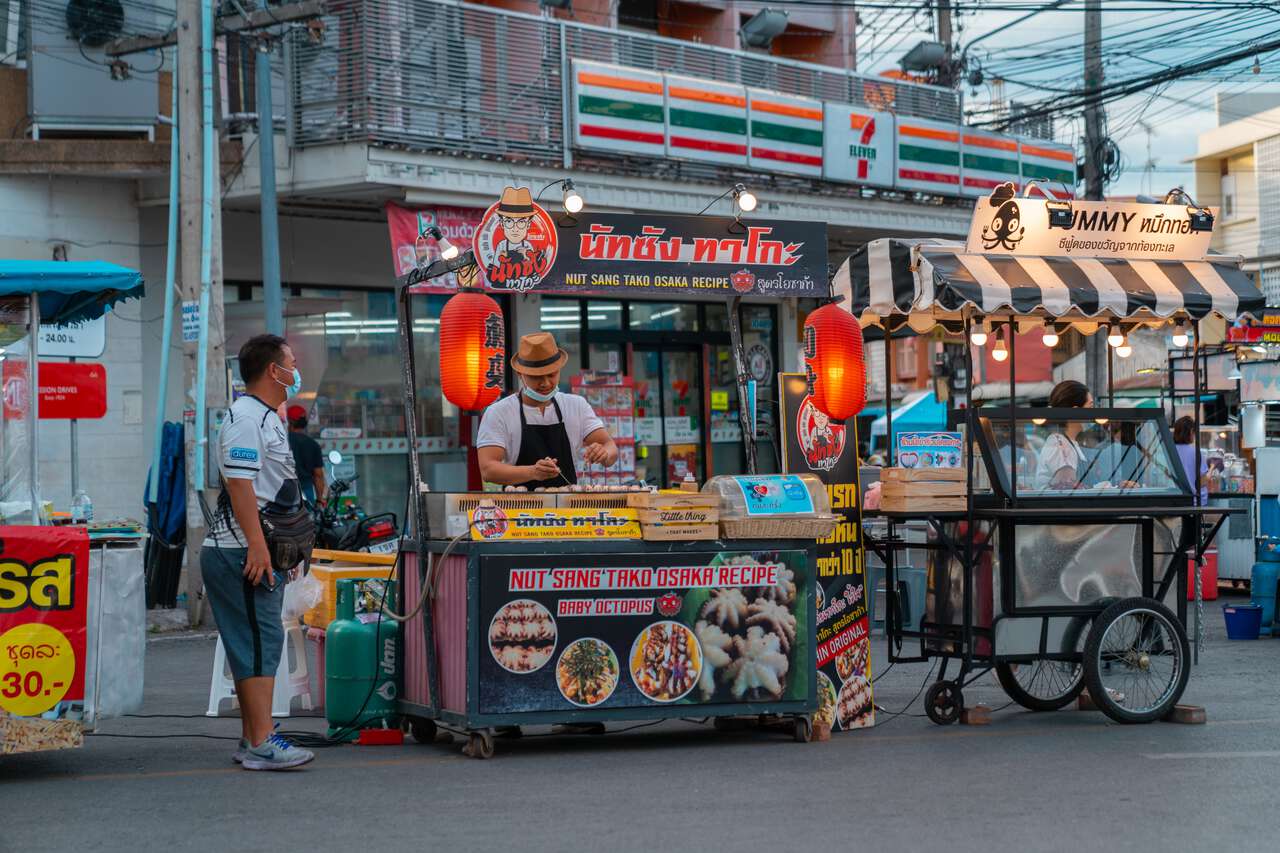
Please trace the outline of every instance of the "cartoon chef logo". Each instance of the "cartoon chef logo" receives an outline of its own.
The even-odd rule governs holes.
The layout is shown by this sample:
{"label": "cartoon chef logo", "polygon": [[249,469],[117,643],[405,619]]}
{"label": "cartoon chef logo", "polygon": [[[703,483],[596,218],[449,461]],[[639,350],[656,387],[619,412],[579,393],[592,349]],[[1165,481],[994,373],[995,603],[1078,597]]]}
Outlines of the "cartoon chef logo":
{"label": "cartoon chef logo", "polygon": [[989,224],[983,227],[982,234],[983,247],[988,250],[1001,248],[1007,251],[1014,251],[1025,235],[1025,228],[1021,223],[1020,209],[1015,198],[1015,192],[1012,184],[1005,183],[996,188],[986,202],[997,209],[995,215]]}
{"label": "cartoon chef logo", "polygon": [[831,419],[814,405],[811,397],[806,397],[799,410],[796,425],[797,439],[806,463],[812,471],[830,471],[837,465],[844,451],[846,440],[846,426],[832,423]]}
{"label": "cartoon chef logo", "polygon": [[554,222],[548,213],[533,201],[529,188],[505,188],[500,200],[486,211],[476,232],[473,245],[475,255],[490,287],[497,290],[526,292],[536,287],[550,272],[556,257],[558,240]]}
{"label": "cartoon chef logo", "polygon": [[481,537],[486,540],[502,538],[508,528],[508,522],[506,514],[501,508],[490,502],[482,502],[473,512],[473,525]]}
{"label": "cartoon chef logo", "polygon": [[731,284],[734,290],[740,293],[748,293],[754,289],[756,282],[756,276],[749,270],[744,268],[730,275]]}

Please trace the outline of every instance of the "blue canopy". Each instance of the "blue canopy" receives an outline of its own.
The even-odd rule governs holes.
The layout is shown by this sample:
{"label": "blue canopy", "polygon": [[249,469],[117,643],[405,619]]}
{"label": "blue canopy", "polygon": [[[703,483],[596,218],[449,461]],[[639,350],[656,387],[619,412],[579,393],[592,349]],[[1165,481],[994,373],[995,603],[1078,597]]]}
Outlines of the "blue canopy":
{"label": "blue canopy", "polygon": [[[947,406],[938,400],[932,391],[918,392],[916,396],[893,410],[893,432],[945,430],[947,425]],[[879,446],[885,435],[887,427],[887,418],[882,414],[871,425],[871,443],[873,447]]]}
{"label": "blue canopy", "polygon": [[44,261],[0,259],[0,296],[27,295],[38,292],[41,323],[53,325],[74,324],[96,319],[118,301],[141,297],[145,291],[141,273],[124,267],[102,261]]}

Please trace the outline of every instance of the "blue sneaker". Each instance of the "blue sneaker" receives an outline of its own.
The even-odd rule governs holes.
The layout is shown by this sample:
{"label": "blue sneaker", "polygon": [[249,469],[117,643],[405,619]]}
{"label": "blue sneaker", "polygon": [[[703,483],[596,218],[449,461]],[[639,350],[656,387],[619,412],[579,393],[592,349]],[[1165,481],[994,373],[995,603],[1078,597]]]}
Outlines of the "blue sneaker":
{"label": "blue sneaker", "polygon": [[242,768],[248,770],[286,770],[306,764],[314,759],[314,753],[296,746],[278,734],[273,734],[259,745],[248,749],[241,763]]}
{"label": "blue sneaker", "polygon": [[247,739],[242,737],[239,741],[236,749],[232,757],[233,762],[241,765],[250,748],[250,745]]}

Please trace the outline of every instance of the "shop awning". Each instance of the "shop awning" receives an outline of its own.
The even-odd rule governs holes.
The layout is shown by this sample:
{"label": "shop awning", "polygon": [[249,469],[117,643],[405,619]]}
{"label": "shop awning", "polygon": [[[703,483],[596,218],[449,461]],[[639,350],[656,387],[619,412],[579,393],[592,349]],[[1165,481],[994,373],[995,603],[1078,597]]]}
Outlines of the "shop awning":
{"label": "shop awning", "polygon": [[963,312],[1053,317],[1068,320],[1091,320],[1117,318],[1160,321],[1180,313],[1197,319],[1214,313],[1229,320],[1263,311],[1264,299],[1253,279],[1241,269],[1239,258],[1211,255],[1200,261],[1160,261],[1107,258],[1018,256],[968,253],[963,243],[937,240],[882,239],[871,241],[848,258],[836,273],[833,283],[836,294],[845,296],[850,310],[865,325],[877,325],[889,314],[912,315],[909,324],[920,332],[946,320],[960,320]]}
{"label": "shop awning", "polygon": [[83,322],[97,318],[118,301],[142,297],[144,288],[141,274],[128,268],[100,261],[41,261],[0,259],[0,296],[28,295],[38,292],[41,320],[43,324],[62,325]]}
{"label": "shop awning", "polygon": [[[934,430],[945,430],[947,425],[947,407],[938,400],[931,390],[918,393],[893,410],[893,427],[896,432]],[[888,418],[882,415],[872,422],[870,433],[874,444],[879,444],[875,439],[886,435]]]}

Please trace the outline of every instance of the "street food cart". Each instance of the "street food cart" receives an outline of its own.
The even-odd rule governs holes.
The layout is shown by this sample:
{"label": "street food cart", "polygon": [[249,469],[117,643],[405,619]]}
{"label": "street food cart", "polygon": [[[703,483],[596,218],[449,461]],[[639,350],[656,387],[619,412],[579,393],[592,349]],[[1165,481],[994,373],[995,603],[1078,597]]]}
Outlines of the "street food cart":
{"label": "street food cart", "polygon": [[[763,717],[785,725],[802,742],[810,739],[820,691],[816,667],[817,539],[829,535],[840,519],[831,513],[826,485],[809,473],[754,476],[747,372],[736,311],[743,294],[828,295],[824,229],[817,223],[740,222],[738,217],[651,217],[588,213],[554,220],[539,206],[520,201],[533,219],[523,266],[493,257],[498,216],[491,207],[477,231],[474,251],[411,273],[400,287],[399,318],[408,447],[416,445],[418,390],[411,291],[435,277],[458,271],[464,286],[442,313],[440,355],[445,396],[464,410],[477,411],[495,400],[503,385],[505,322],[498,304],[481,291],[607,293],[662,287],[661,294],[722,292],[727,297],[739,379],[740,420],[748,452],[748,476],[711,478],[702,488],[658,490],[614,473],[560,490],[435,493],[423,482],[416,454],[409,455],[411,491],[406,535],[400,549],[398,596],[403,684],[398,708],[417,739],[430,742],[439,723],[464,730],[473,757],[493,756],[495,729],[529,724],[596,723],[690,717]],[[842,698],[824,684],[823,699],[869,715],[869,682]]]}
{"label": "street food cart", "polygon": [[[1183,473],[1162,411],[1103,407],[1093,408],[972,408],[963,409],[965,488],[959,506],[948,511],[882,512],[888,533],[867,538],[867,546],[886,563],[890,661],[933,661],[938,675],[925,694],[926,714],[939,725],[958,721],[964,708],[963,689],[993,669],[1011,699],[1034,711],[1064,708],[1087,686],[1096,706],[1123,724],[1160,720],[1172,710],[1186,686],[1192,655],[1186,630],[1188,555],[1197,565],[1230,510],[1200,506],[1196,486]],[[1190,205],[1147,205],[1017,198],[1008,184],[977,204],[968,242],[876,240],[854,254],[839,268],[834,283],[862,324],[926,333],[938,326],[964,335],[966,376],[973,376],[974,347],[988,339],[1010,364],[1010,400],[1016,400],[1017,332],[1044,328],[1046,345],[1068,330],[1108,336],[1117,351],[1133,328],[1179,323],[1199,340],[1199,322],[1212,313],[1230,320],[1262,309],[1263,297],[1236,259],[1207,254],[1212,212]],[[908,545],[897,531],[909,521],[928,525],[930,559],[925,614],[918,630],[907,630],[898,615],[895,555]],[[1035,461],[1049,437],[1066,435],[1079,448],[1074,473],[1065,478],[1046,477]]]}
{"label": "street food cart", "polygon": [[75,324],[99,317],[118,301],[142,296],[143,284],[137,272],[101,262],[48,262],[0,260],[0,361],[3,365],[4,415],[0,422],[0,462],[4,467],[0,490],[0,683],[0,754],[80,746],[84,730],[102,719],[135,710],[141,704],[145,637],[145,583],[140,549],[135,541],[119,546],[115,539],[79,527],[48,527],[46,509],[41,499],[37,427],[41,396],[53,392],[39,386],[36,356],[42,328]]}

